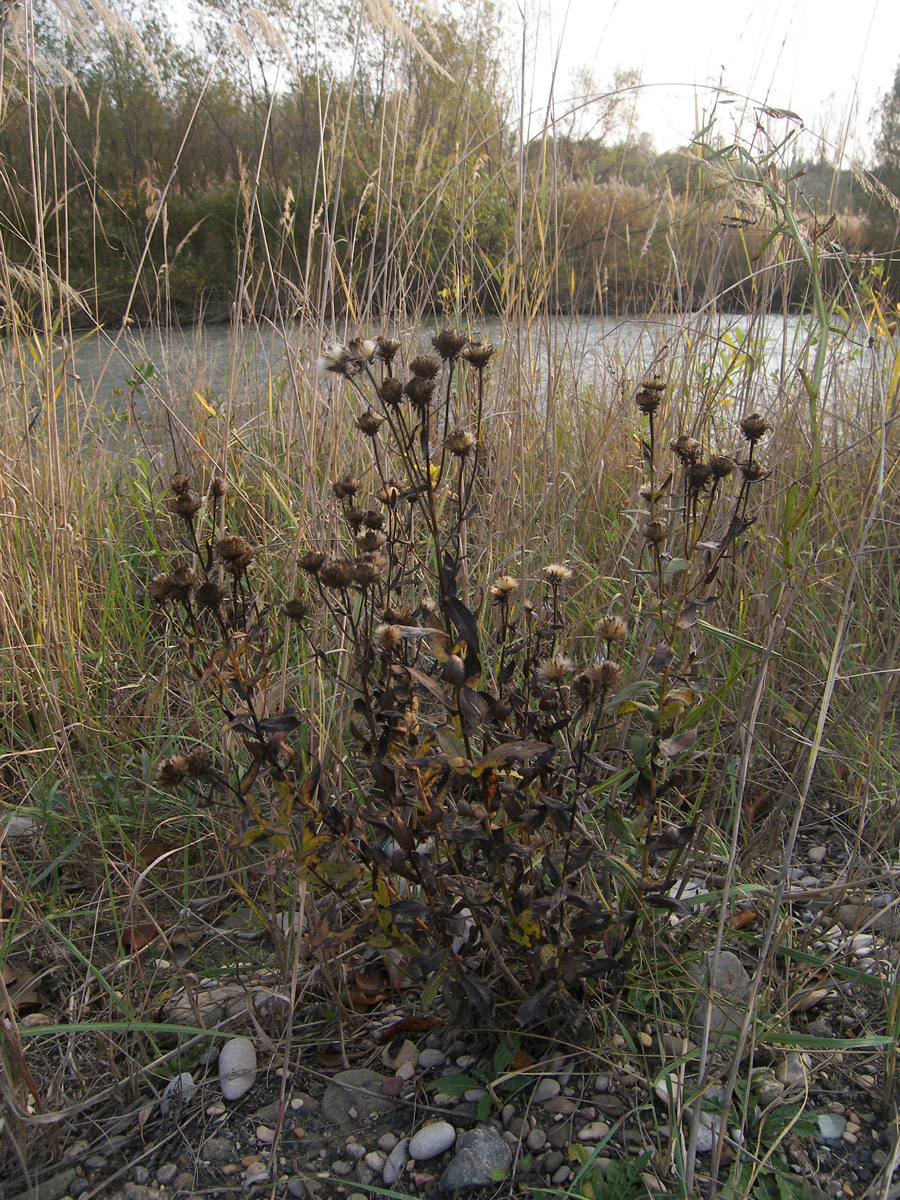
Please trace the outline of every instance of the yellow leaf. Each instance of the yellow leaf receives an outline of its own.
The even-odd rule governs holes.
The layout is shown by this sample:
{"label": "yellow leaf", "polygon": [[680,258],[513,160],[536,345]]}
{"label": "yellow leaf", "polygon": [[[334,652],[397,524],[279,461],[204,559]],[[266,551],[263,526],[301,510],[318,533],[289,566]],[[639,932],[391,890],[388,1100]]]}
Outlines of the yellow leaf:
{"label": "yellow leaf", "polygon": [[214,409],[200,392],[194,389],[194,397],[209,414],[218,419],[219,419],[219,413]]}

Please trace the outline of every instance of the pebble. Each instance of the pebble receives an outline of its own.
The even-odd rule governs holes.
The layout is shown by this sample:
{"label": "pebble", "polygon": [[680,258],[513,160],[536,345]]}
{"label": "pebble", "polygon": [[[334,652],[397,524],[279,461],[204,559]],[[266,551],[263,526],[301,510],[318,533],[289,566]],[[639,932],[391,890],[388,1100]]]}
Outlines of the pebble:
{"label": "pebble", "polygon": [[539,1152],[544,1146],[547,1140],[544,1130],[539,1127],[535,1127],[528,1134],[525,1140],[526,1147],[530,1152],[535,1153]]}
{"label": "pebble", "polygon": [[446,1061],[446,1056],[441,1050],[434,1048],[427,1048],[420,1052],[418,1058],[418,1065],[421,1070],[426,1070],[443,1065]]}
{"label": "pebble", "polygon": [[479,1087],[467,1089],[463,1094],[463,1098],[466,1103],[477,1103],[484,1097],[488,1095],[487,1089]]}
{"label": "pebble", "polygon": [[215,1164],[221,1164],[229,1162],[232,1158],[234,1151],[231,1143],[227,1138],[211,1137],[204,1141],[200,1148],[200,1160]]}
{"label": "pebble", "polygon": [[377,1144],[380,1149],[387,1155],[393,1152],[398,1143],[397,1137],[391,1133],[385,1133],[379,1137]]}
{"label": "pebble", "polygon": [[462,1054],[456,1058],[456,1064],[460,1069],[465,1069],[475,1064],[476,1060],[474,1056],[470,1054]]}
{"label": "pebble", "polygon": [[603,1139],[609,1134],[610,1128],[606,1122],[600,1121],[592,1121],[579,1130],[577,1136],[579,1141],[583,1142],[598,1141]]}
{"label": "pebble", "polygon": [[824,862],[827,854],[827,849],[825,845],[809,846],[806,856],[809,862],[816,864],[820,864]]}
{"label": "pebble", "polygon": [[353,1141],[349,1141],[344,1147],[344,1151],[349,1158],[355,1162],[359,1162],[366,1157],[366,1151],[365,1146]]}
{"label": "pebble", "polygon": [[423,1127],[410,1139],[408,1147],[409,1156],[417,1161],[427,1161],[440,1155],[454,1145],[457,1137],[456,1129],[447,1121],[437,1121]]}
{"label": "pebble", "polygon": [[482,1187],[496,1184],[499,1173],[507,1171],[512,1162],[513,1153],[511,1148],[493,1127],[479,1127],[461,1134],[457,1143],[456,1153],[441,1177],[440,1184],[441,1191],[454,1192],[461,1188]]}
{"label": "pebble", "polygon": [[555,1186],[559,1186],[568,1182],[570,1175],[570,1169],[565,1164],[561,1166],[552,1174],[550,1182]]}
{"label": "pebble", "polygon": [[331,1163],[331,1170],[333,1174],[339,1177],[344,1177],[350,1175],[353,1170],[353,1165],[350,1161],[344,1160],[337,1160]]}
{"label": "pebble", "polygon": [[365,1155],[365,1162],[368,1167],[374,1171],[381,1173],[383,1171],[386,1161],[385,1155],[379,1151],[373,1150]]}
{"label": "pebble", "polygon": [[257,1062],[256,1050],[251,1040],[245,1037],[237,1037],[226,1042],[220,1053],[218,1063],[220,1087],[225,1100],[232,1101],[239,1099],[251,1089],[255,1081]]}
{"label": "pebble", "polygon": [[186,1071],[168,1083],[163,1093],[160,1103],[160,1112],[164,1118],[180,1110],[181,1106],[190,1102],[196,1093],[196,1087],[192,1075]]}
{"label": "pebble", "polygon": [[564,1096],[557,1096],[545,1102],[543,1106],[544,1111],[552,1115],[569,1116],[573,1114],[577,1108],[577,1104],[569,1098]]}
{"label": "pebble", "polygon": [[599,1074],[595,1076],[593,1083],[594,1090],[599,1093],[604,1093],[609,1091],[611,1084],[611,1076],[608,1074]]}
{"label": "pebble", "polygon": [[561,1090],[561,1084],[557,1079],[550,1077],[544,1077],[537,1082],[532,1097],[532,1103],[539,1104],[558,1096]]}
{"label": "pebble", "polygon": [[287,1180],[286,1187],[289,1195],[296,1200],[304,1200],[309,1194],[304,1181],[300,1176],[293,1176]]}
{"label": "pebble", "polygon": [[807,1077],[807,1072],[801,1054],[792,1051],[786,1055],[776,1068],[776,1077],[787,1087],[805,1084]]}
{"label": "pebble", "polygon": [[405,1167],[408,1157],[409,1139],[405,1138],[398,1142],[389,1155],[383,1170],[383,1180],[386,1185],[391,1187],[397,1182]]}
{"label": "pebble", "polygon": [[840,1140],[844,1134],[848,1123],[845,1118],[833,1113],[823,1113],[818,1116],[817,1121],[819,1137],[826,1142]]}
{"label": "pebble", "polygon": [[382,1075],[378,1072],[368,1069],[338,1071],[327,1087],[321,1101],[322,1115],[333,1125],[342,1126],[348,1121],[367,1120],[395,1104],[393,1098],[384,1095],[382,1088]]}
{"label": "pebble", "polygon": [[275,1130],[267,1126],[261,1125],[256,1128],[256,1137],[259,1142],[268,1145],[273,1144],[275,1137]]}
{"label": "pebble", "polygon": [[173,1181],[178,1172],[177,1164],[169,1162],[162,1165],[156,1170],[156,1180],[162,1186],[166,1186]]}

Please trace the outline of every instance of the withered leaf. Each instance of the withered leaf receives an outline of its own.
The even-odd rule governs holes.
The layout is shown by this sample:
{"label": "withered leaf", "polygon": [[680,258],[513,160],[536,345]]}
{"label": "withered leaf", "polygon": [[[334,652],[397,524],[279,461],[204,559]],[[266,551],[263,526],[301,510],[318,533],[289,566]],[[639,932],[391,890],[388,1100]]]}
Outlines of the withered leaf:
{"label": "withered leaf", "polygon": [[516,763],[524,763],[554,748],[551,744],[541,741],[527,739],[504,743],[492,750],[477,762],[472,770],[472,774],[476,779],[489,769],[504,769]]}
{"label": "withered leaf", "polygon": [[692,748],[699,735],[699,727],[695,727],[685,730],[664,741],[660,742],[659,749],[662,754],[667,757],[672,757],[685,752]]}
{"label": "withered leaf", "polygon": [[516,1013],[516,1021],[519,1027],[524,1029],[545,1020],[554,996],[558,989],[557,980],[551,980],[546,983],[535,993],[524,1000]]}
{"label": "withered leaf", "polygon": [[486,1020],[490,1020],[494,1007],[494,999],[492,994],[485,984],[476,976],[467,970],[461,973],[461,982],[469,1001],[477,1012]]}
{"label": "withered leaf", "polygon": [[649,667],[653,670],[658,671],[666,670],[675,661],[676,655],[665,643],[660,643],[654,650],[649,663]]}

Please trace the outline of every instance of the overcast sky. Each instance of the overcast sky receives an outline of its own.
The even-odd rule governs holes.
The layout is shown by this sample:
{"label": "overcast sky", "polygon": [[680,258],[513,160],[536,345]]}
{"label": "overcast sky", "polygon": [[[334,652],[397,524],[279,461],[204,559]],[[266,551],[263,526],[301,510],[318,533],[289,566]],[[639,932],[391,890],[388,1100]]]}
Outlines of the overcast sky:
{"label": "overcast sky", "polygon": [[[747,0],[727,3],[723,0],[507,0],[521,27],[522,11],[529,31],[530,82],[536,107],[548,93],[557,56],[556,96],[570,95],[572,70],[587,66],[600,84],[610,82],[616,67],[639,69],[644,84],[639,107],[639,126],[653,135],[657,150],[684,144],[694,130],[697,110],[708,110],[715,100],[709,86],[719,84],[742,96],[799,113],[808,129],[824,130],[832,143],[838,143],[849,125],[848,150],[864,158],[871,152],[872,114],[880,95],[890,89],[900,58],[900,0]],[[722,118],[742,106],[718,109]]]}

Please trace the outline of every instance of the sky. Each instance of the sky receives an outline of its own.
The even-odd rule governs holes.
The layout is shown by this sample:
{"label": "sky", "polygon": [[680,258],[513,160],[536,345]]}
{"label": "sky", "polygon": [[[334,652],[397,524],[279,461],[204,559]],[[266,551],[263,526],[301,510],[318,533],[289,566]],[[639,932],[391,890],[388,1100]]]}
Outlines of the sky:
{"label": "sky", "polygon": [[[608,84],[617,68],[637,68],[643,81],[638,110],[638,128],[651,134],[658,151],[684,144],[694,131],[699,114],[712,110],[715,84],[755,101],[799,113],[807,129],[825,133],[834,160],[837,146],[863,161],[871,156],[873,133],[872,115],[881,95],[890,89],[900,60],[900,0],[723,0],[508,0],[513,26],[524,19],[529,30],[526,77],[537,109],[553,87],[557,99],[570,95],[572,71],[586,66],[600,85]],[[727,123],[748,106],[720,95],[717,117]],[[554,61],[559,62],[553,83]]]}

